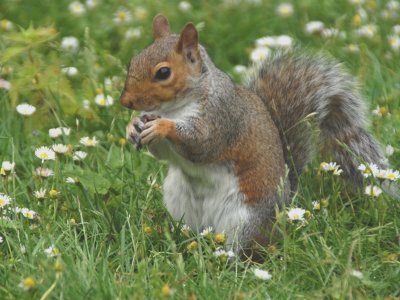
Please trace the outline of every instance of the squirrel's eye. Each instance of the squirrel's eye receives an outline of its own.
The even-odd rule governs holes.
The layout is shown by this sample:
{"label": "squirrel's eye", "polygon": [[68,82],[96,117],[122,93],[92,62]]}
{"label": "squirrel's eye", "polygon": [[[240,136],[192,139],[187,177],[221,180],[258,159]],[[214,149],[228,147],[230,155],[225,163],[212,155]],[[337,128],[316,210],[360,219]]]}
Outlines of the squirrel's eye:
{"label": "squirrel's eye", "polygon": [[155,79],[158,80],[165,80],[169,78],[171,74],[171,69],[168,67],[161,67],[157,72],[155,76]]}

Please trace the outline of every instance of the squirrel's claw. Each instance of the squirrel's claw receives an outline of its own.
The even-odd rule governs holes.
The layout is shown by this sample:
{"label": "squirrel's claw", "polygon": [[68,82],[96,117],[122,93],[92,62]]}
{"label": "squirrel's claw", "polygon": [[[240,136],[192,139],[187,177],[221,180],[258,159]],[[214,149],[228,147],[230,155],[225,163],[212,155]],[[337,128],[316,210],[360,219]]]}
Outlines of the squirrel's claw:
{"label": "squirrel's claw", "polygon": [[143,129],[145,124],[138,118],[134,118],[128,125],[126,129],[126,137],[128,140],[134,144],[136,149],[139,150],[142,148],[142,145],[140,137],[140,133],[141,133]]}
{"label": "squirrel's claw", "polygon": [[143,131],[140,134],[141,143],[144,145],[150,144],[157,136],[155,129],[156,125],[156,122],[154,121],[150,121],[144,125]]}
{"label": "squirrel's claw", "polygon": [[[160,118],[155,115],[142,115],[141,117],[137,117],[132,120],[128,125],[126,129],[126,137],[130,142],[134,144],[136,149],[139,150],[143,147],[144,144],[147,144],[151,142],[154,138],[155,137],[148,137],[145,141],[145,142],[142,141],[143,137],[141,135],[143,131],[151,126],[151,123],[158,118]],[[147,132],[146,136],[149,134]]]}

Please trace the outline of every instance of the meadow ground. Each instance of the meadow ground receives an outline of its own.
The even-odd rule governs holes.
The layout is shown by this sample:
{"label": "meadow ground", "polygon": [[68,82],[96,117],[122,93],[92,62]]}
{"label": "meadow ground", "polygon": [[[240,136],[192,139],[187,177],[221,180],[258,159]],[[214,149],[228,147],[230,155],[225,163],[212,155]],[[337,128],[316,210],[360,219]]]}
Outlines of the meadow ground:
{"label": "meadow ground", "polygon": [[[239,82],[247,66],[281,48],[298,47],[312,53],[320,51],[342,62],[345,68],[358,79],[371,116],[370,129],[381,142],[394,171],[400,168],[400,104],[400,1],[352,0],[324,1],[315,0],[279,1],[244,0],[218,1],[140,1],[130,0],[43,1],[0,0],[0,194],[0,299],[352,299],[400,299],[400,239],[399,198],[391,197],[379,189],[380,177],[389,176],[395,182],[399,174],[393,171],[370,174],[364,185],[377,186],[366,194],[364,189],[354,192],[345,189],[344,181],[321,162],[329,158],[317,158],[302,176],[299,192],[289,207],[280,209],[276,225],[283,237],[262,252],[266,262],[260,265],[243,262],[218,249],[227,237],[218,232],[196,234],[182,224],[171,219],[163,206],[161,186],[167,165],[154,159],[145,151],[137,152],[125,139],[125,126],[133,114],[118,104],[129,58],[151,42],[151,20],[154,15],[161,12],[169,18],[173,30],[178,32],[187,21],[193,21],[200,31],[200,39],[217,65]],[[37,109],[32,113],[31,107],[17,106],[24,102]]]}

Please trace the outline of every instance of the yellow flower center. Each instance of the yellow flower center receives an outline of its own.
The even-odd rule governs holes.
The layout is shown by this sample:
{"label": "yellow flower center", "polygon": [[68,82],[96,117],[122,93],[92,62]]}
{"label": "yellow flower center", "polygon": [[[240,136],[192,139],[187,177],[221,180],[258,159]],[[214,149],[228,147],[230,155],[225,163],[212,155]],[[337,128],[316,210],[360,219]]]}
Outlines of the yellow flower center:
{"label": "yellow flower center", "polygon": [[6,203],[5,199],[4,198],[0,198],[0,207],[4,206]]}
{"label": "yellow flower center", "polygon": [[40,154],[40,158],[43,159],[48,159],[48,157],[49,157],[47,153],[44,152]]}
{"label": "yellow flower center", "polygon": [[364,170],[363,173],[363,174],[370,175],[372,174],[371,169],[368,168]]}
{"label": "yellow flower center", "polygon": [[126,20],[127,19],[127,15],[126,12],[121,11],[121,12],[118,13],[117,17],[122,21]]}
{"label": "yellow flower center", "polygon": [[187,248],[189,251],[193,251],[197,248],[198,244],[196,241],[192,241],[187,247]]}
{"label": "yellow flower center", "polygon": [[58,256],[60,252],[58,248],[53,248],[51,252],[52,256]]}
{"label": "yellow flower center", "polygon": [[0,27],[4,30],[5,30],[9,29],[10,23],[8,20],[1,20]]}
{"label": "yellow flower center", "polygon": [[172,290],[168,285],[164,285],[161,290],[162,295],[167,296],[171,295],[172,291]]}
{"label": "yellow flower center", "polygon": [[394,173],[390,173],[386,175],[387,179],[391,180],[395,180],[396,178],[395,174]]}
{"label": "yellow flower center", "polygon": [[223,234],[216,234],[214,238],[215,242],[218,243],[223,243],[225,240],[225,235]]}
{"label": "yellow flower center", "polygon": [[143,229],[145,234],[149,235],[152,234],[152,228],[146,225],[145,225]]}
{"label": "yellow flower center", "polygon": [[140,9],[140,8],[136,10],[135,13],[136,18],[141,19],[139,20],[144,20],[147,16],[147,11],[144,9]]}
{"label": "yellow flower center", "polygon": [[28,289],[34,288],[36,285],[36,283],[32,277],[28,277],[24,279],[23,282],[24,287]]}
{"label": "yellow flower center", "polygon": [[352,21],[353,25],[356,26],[360,26],[362,21],[361,16],[357,14],[353,16]]}
{"label": "yellow flower center", "polygon": [[385,107],[379,107],[379,111],[381,114],[385,114],[387,110],[386,109]]}

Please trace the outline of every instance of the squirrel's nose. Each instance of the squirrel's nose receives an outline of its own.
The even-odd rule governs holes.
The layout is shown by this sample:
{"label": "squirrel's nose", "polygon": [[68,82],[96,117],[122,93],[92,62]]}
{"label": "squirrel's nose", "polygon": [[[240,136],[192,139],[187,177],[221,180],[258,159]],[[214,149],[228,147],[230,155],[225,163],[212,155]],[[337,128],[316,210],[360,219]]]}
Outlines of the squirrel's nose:
{"label": "squirrel's nose", "polygon": [[120,103],[124,106],[130,109],[134,109],[133,101],[133,97],[128,93],[129,92],[123,91],[120,97]]}

